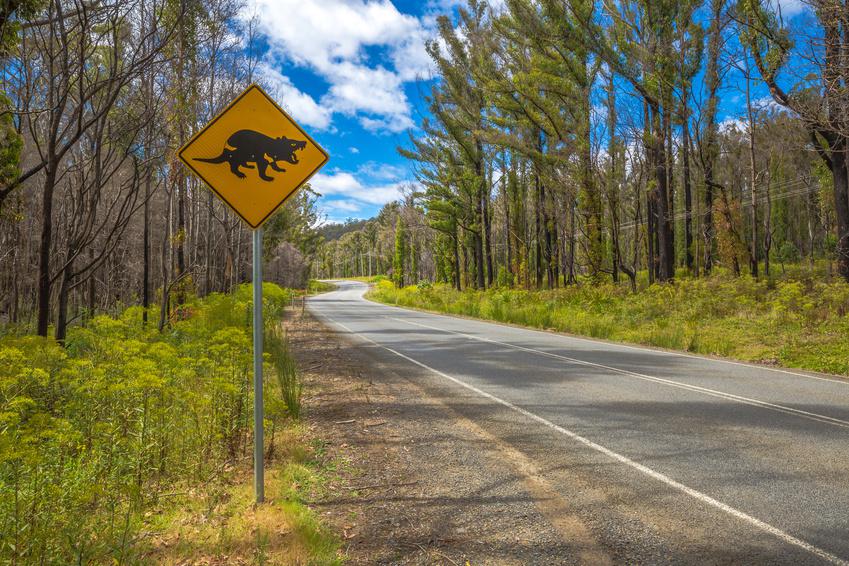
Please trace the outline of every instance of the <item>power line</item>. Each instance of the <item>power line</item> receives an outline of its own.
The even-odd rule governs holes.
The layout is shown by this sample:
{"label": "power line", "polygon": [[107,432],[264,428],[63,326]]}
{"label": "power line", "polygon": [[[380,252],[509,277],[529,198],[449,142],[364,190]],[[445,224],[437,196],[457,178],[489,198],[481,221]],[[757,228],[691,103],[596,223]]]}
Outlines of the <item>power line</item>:
{"label": "power line", "polygon": [[[778,201],[815,192],[819,190],[818,185],[808,185],[806,179],[802,178],[788,182],[775,186],[779,188],[788,188],[796,186],[803,185],[803,187],[785,191],[777,194],[762,195],[756,200],[759,204],[764,203]],[[673,221],[686,219],[686,212],[681,212],[676,214],[672,218]],[[624,224],[620,224],[619,228],[622,229],[632,228],[638,224],[633,221]],[[752,207],[751,199],[742,201],[742,207],[747,208]],[[642,220],[639,225],[646,225],[648,220]],[[697,215],[691,213],[692,218]]]}

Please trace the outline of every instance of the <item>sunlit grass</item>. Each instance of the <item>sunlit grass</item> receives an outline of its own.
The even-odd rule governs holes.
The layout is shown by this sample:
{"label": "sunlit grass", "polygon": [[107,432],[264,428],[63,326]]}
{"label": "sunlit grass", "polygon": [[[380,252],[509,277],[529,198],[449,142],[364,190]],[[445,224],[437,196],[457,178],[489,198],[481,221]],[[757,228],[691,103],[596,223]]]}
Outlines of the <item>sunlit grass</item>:
{"label": "sunlit grass", "polygon": [[[171,565],[194,563],[225,563],[311,565],[340,565],[343,561],[338,537],[322,525],[316,514],[306,503],[322,491],[329,478],[319,462],[313,460],[311,450],[302,437],[286,435],[285,462],[272,462],[266,473],[266,503],[255,505],[250,470],[246,468],[232,474],[230,479],[219,485],[194,490],[167,504],[149,516],[146,526],[150,534],[144,549],[136,558],[138,564],[153,563]],[[304,459],[296,461],[299,453]]]}
{"label": "sunlit grass", "polygon": [[427,284],[396,289],[390,282],[379,283],[369,295],[371,299],[386,303],[557,331],[607,340],[621,341],[670,349],[839,374],[849,374],[849,284],[789,267],[781,279],[755,280],[746,276],[736,278],[723,274],[705,279],[679,278],[674,284],[642,286],[636,294],[626,285],[607,284],[596,286],[585,284],[553,290],[531,291],[520,289],[496,288],[485,291],[466,290],[459,292],[447,285]]}

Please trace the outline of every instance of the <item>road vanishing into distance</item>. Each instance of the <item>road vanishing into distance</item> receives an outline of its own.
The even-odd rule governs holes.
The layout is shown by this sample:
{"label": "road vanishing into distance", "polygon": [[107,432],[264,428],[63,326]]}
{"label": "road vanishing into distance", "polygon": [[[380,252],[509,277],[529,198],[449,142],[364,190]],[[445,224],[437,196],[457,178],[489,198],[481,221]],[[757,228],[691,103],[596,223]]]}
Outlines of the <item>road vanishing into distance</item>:
{"label": "road vanishing into distance", "polygon": [[309,309],[320,319],[370,352],[378,368],[381,361],[402,365],[408,378],[449,398],[457,410],[522,454],[532,464],[530,473],[565,503],[574,520],[563,524],[577,528],[576,544],[592,545],[615,563],[730,563],[849,564],[849,380],[748,365],[385,306],[364,299],[365,284],[340,281],[336,291],[310,298]]}

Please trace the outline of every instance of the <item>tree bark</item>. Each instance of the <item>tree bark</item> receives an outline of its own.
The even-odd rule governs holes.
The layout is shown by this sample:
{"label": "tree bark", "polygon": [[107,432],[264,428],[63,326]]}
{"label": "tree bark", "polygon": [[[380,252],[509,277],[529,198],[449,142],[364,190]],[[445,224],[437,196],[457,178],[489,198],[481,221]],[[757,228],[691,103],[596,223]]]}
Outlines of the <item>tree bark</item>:
{"label": "tree bark", "polygon": [[705,275],[709,275],[713,264],[713,248],[715,233],[713,222],[713,191],[715,186],[714,171],[715,162],[718,156],[716,119],[718,104],[718,91],[720,82],[718,61],[721,45],[722,21],[722,13],[726,0],[711,0],[711,18],[709,30],[708,49],[708,59],[705,75],[705,82],[708,93],[708,98],[704,117],[705,129],[701,142],[702,161],[704,173],[704,208],[702,224],[703,250],[703,268]]}
{"label": "tree bark", "polygon": [[685,263],[688,270],[693,273],[694,269],[694,265],[692,227],[692,209],[693,205],[692,196],[690,162],[690,146],[689,113],[685,97],[684,110],[684,114],[682,122],[682,168],[685,208],[685,224],[684,228],[685,244]]}
{"label": "tree bark", "polygon": [[755,131],[754,114],[751,97],[751,83],[749,71],[749,54],[744,52],[746,80],[746,101],[749,136],[748,145],[750,176],[751,218],[750,271],[753,278],[759,278],[759,247],[758,224],[757,181],[755,150]]}
{"label": "tree bark", "polygon": [[58,163],[54,159],[46,168],[45,180],[43,185],[42,204],[41,209],[42,225],[39,249],[38,292],[37,305],[38,312],[37,325],[37,335],[47,337],[50,315],[50,302],[51,288],[50,263],[52,249],[53,213],[53,201]]}
{"label": "tree bark", "polygon": [[658,240],[659,280],[664,281],[671,281],[674,277],[674,243],[671,228],[671,223],[669,207],[669,193],[667,184],[668,178],[668,169],[663,123],[660,113],[660,107],[656,104],[650,104],[652,113],[654,165],[656,186],[655,191],[656,216]]}

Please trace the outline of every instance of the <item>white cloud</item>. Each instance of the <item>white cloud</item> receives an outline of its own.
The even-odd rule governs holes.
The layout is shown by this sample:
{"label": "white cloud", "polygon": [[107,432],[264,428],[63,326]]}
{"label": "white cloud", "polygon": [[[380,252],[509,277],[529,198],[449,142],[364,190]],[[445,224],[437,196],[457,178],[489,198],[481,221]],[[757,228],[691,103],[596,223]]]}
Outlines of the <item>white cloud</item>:
{"label": "white cloud", "polygon": [[748,123],[739,118],[732,117],[728,117],[718,123],[718,131],[723,134],[728,134],[736,131],[742,133],[748,132]]}
{"label": "white cloud", "polygon": [[332,111],[327,107],[319,104],[309,95],[299,90],[294,86],[289,78],[283,75],[267,63],[263,62],[258,65],[257,71],[273,97],[290,113],[295,120],[306,125],[322,130],[328,129],[331,123]]}
{"label": "white cloud", "polygon": [[365,116],[360,118],[361,125],[366,129],[373,132],[381,132],[386,131],[395,132],[404,131],[413,125],[412,119],[408,116],[404,116],[397,115],[384,118],[373,119]]}
{"label": "white cloud", "polygon": [[391,58],[401,80],[408,81],[431,78],[435,73],[434,64],[425,47],[426,42],[434,36],[432,29],[434,21],[428,18],[423,25],[393,49],[391,53]]}
{"label": "white cloud", "polygon": [[787,109],[777,102],[775,100],[772,96],[766,96],[752,101],[753,107],[759,110],[764,111],[784,112]]}
{"label": "white cloud", "polygon": [[[401,189],[405,183],[399,182],[384,184],[367,185],[363,183],[352,174],[348,172],[337,171],[329,174],[318,173],[311,181],[312,188],[324,196],[339,196],[362,203],[370,205],[383,205],[401,198]],[[327,203],[334,202],[328,199]]]}
{"label": "white cloud", "polygon": [[[260,29],[269,41],[271,56],[278,62],[288,62],[308,68],[329,82],[329,90],[321,99],[321,107],[350,116],[357,116],[364,127],[396,132],[412,127],[411,109],[404,91],[404,83],[430,74],[430,62],[423,45],[432,32],[430,25],[412,15],[401,13],[390,0],[249,0],[249,12],[261,14]],[[370,60],[376,53],[381,59],[382,65]]]}
{"label": "white cloud", "polygon": [[349,149],[350,153],[355,154],[359,154],[360,152],[360,150],[358,148],[354,147],[349,147]]}
{"label": "white cloud", "polygon": [[372,68],[348,62],[336,64],[328,77],[333,84],[322,102],[347,115],[355,115],[358,111],[380,116],[409,116],[409,104],[403,89],[403,85],[398,75],[382,67]]}
{"label": "white cloud", "polygon": [[362,61],[364,57],[362,47],[367,46],[394,46],[400,44],[419,29],[420,23],[413,15],[401,14],[389,0],[253,0],[259,13],[263,14],[263,30],[275,43],[275,47],[288,58],[296,62],[309,65],[322,72],[329,72],[338,61]]}
{"label": "white cloud", "polygon": [[327,200],[326,198],[323,202],[325,208],[335,211],[358,212],[362,209],[363,205],[355,201],[342,199],[343,200]]}
{"label": "white cloud", "polygon": [[379,163],[375,161],[367,161],[358,167],[357,171],[357,175],[366,177],[370,179],[384,181],[397,181],[402,179],[408,175],[408,169],[401,166],[385,163]]}
{"label": "white cloud", "polygon": [[783,18],[789,19],[810,9],[810,2],[805,0],[764,0],[764,4],[769,8],[776,12],[780,11]]}

